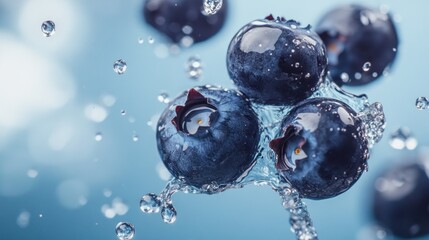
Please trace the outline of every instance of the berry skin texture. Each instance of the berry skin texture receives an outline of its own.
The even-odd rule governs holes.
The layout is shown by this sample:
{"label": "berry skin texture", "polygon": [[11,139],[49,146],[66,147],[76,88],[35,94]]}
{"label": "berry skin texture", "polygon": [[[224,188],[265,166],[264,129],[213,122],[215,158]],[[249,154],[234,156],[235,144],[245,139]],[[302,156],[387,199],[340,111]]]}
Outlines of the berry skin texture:
{"label": "berry skin texture", "polygon": [[289,114],[283,119],[278,137],[270,142],[270,146],[276,154],[276,167],[282,176],[296,188],[302,197],[313,199],[323,199],[333,197],[346,191],[358,180],[366,166],[368,154],[367,142],[363,136],[361,120],[356,117],[356,112],[343,102],[334,99],[322,98],[315,98],[304,101],[291,110]]}
{"label": "berry skin texture", "polygon": [[202,13],[203,5],[203,1],[189,0],[146,0],[144,4],[143,14],[146,22],[153,27],[168,37],[172,42],[179,43],[184,37],[188,36],[192,38],[194,43],[205,41],[220,31],[225,22],[227,16],[228,6],[227,1],[224,0],[222,7],[216,14],[207,16]]}
{"label": "berry skin texture", "polygon": [[427,157],[416,159],[406,159],[406,164],[396,165],[388,169],[378,177],[375,183],[375,187],[372,208],[372,212],[374,217],[380,225],[395,235],[402,238],[416,238],[429,234],[429,161]]}
{"label": "berry skin texture", "polygon": [[163,113],[158,121],[157,130],[157,144],[160,155],[166,167],[174,177],[183,179],[186,183],[201,189],[204,185],[214,183],[220,186],[227,185],[245,176],[254,163],[260,137],[260,129],[258,120],[247,99],[240,93],[234,90],[227,90],[216,87],[200,87],[189,90],[177,97]]}
{"label": "berry skin texture", "polygon": [[329,63],[328,69],[333,80],[339,85],[345,85],[354,86],[367,84],[377,79],[383,75],[383,71],[393,63],[395,58],[399,40],[395,26],[390,15],[377,9],[373,9],[359,5],[347,5],[333,9],[325,14],[318,23],[316,27],[316,31],[324,42],[327,48],[327,52]]}
{"label": "berry skin texture", "polygon": [[277,105],[292,105],[310,96],[317,88],[325,76],[327,65],[326,50],[323,43],[317,34],[310,30],[310,27],[302,28],[298,22],[291,20],[287,21],[282,18],[275,19],[270,15],[266,19],[253,21],[241,28],[231,41],[227,53],[227,67],[229,75],[238,88],[242,92],[255,102],[259,103]]}

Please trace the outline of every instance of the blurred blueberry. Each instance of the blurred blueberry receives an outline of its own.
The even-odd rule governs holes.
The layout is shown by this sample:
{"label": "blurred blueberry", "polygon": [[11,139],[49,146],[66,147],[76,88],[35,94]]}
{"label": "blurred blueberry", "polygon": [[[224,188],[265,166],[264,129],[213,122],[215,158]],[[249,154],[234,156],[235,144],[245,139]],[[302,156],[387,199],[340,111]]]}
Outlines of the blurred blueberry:
{"label": "blurred blueberry", "polygon": [[260,130],[257,118],[249,103],[242,94],[234,90],[227,90],[215,87],[199,87],[190,90],[177,97],[163,113],[160,118],[157,128],[157,143],[159,152],[165,165],[175,178],[183,177],[187,183],[197,187],[202,187],[206,184],[226,185],[232,183],[244,175],[249,168],[254,164],[259,141]]}
{"label": "blurred blueberry", "polygon": [[394,62],[398,45],[398,37],[396,29],[390,15],[377,9],[374,9],[359,5],[353,4],[335,8],[325,14],[318,23],[316,27],[316,31],[320,36],[326,45],[329,62],[329,71],[331,76],[336,83],[340,85],[363,85],[373,81],[383,75],[384,70]]}
{"label": "blurred blueberry", "polygon": [[191,0],[145,0],[143,12],[145,21],[160,32],[164,34],[172,41],[179,44],[183,38],[187,36],[191,37],[193,39],[193,43],[201,42],[211,37],[220,31],[225,22],[228,10],[227,1],[225,0],[223,2],[222,8],[214,15],[207,15],[203,14],[203,1]]}
{"label": "blurred blueberry", "polygon": [[252,21],[239,30],[230,43],[227,55],[227,68],[230,76],[239,89],[255,102],[274,105],[285,104],[291,105],[308,97],[316,90],[319,84],[324,78],[327,65],[326,50],[323,43],[317,34],[310,30],[310,26],[302,27],[297,21],[280,18],[274,19],[272,14],[265,19]]}
{"label": "blurred blueberry", "polygon": [[392,166],[379,176],[375,183],[373,203],[372,208],[374,217],[377,221],[379,225],[385,228],[396,236],[404,238],[411,238],[420,237],[429,234],[429,159],[407,157],[409,158],[404,159],[406,163]]}
{"label": "blurred blueberry", "polygon": [[281,175],[297,189],[302,197],[314,199],[321,199],[333,197],[346,191],[358,180],[366,166],[368,155],[367,142],[363,135],[361,120],[356,117],[356,112],[344,103],[334,99],[322,98],[316,98],[304,101],[291,110],[289,114],[283,120],[278,137],[270,142],[270,147],[276,152],[276,167]]}

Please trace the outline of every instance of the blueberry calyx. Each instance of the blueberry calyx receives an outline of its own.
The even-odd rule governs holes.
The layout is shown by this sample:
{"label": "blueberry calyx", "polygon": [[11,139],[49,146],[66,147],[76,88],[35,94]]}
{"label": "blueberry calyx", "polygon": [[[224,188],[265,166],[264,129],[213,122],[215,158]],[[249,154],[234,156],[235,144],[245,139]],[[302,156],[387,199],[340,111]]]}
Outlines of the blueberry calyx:
{"label": "blueberry calyx", "polygon": [[172,124],[176,127],[177,131],[180,131],[190,135],[194,135],[201,129],[210,127],[214,120],[217,112],[217,108],[210,103],[210,99],[205,97],[195,89],[190,89],[188,93],[187,99],[184,106],[180,105],[175,107],[176,116],[172,120]]}
{"label": "blueberry calyx", "polygon": [[307,157],[305,153],[302,148],[306,142],[306,139],[299,135],[299,133],[302,129],[301,127],[294,125],[289,125],[285,130],[283,137],[277,138],[270,141],[269,146],[276,154],[276,163],[275,165],[278,170],[287,170],[292,169],[293,172],[296,167],[296,161],[304,159]]}

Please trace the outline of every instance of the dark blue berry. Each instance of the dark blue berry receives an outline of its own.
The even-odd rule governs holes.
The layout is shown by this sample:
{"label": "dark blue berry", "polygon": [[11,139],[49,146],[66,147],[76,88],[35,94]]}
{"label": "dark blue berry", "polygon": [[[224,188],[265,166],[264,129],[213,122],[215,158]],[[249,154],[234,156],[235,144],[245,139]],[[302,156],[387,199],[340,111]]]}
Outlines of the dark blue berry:
{"label": "dark blue berry", "polygon": [[222,7],[215,15],[206,15],[202,13],[203,9],[203,0],[146,0],[144,6],[143,12],[145,21],[153,27],[168,37],[172,42],[179,43],[184,37],[188,36],[192,38],[194,43],[201,42],[211,37],[220,31],[226,19],[228,6],[227,1],[224,0]]}
{"label": "dark blue berry", "polygon": [[320,39],[317,34],[310,30],[309,26],[302,28],[298,22],[291,20],[287,21],[282,18],[275,19],[270,15],[266,19],[253,21],[243,27],[234,37],[229,46],[227,54],[227,68],[230,76],[239,89],[255,102],[274,105],[287,104],[291,105],[308,97],[316,90],[319,84],[324,78],[327,65],[327,59],[325,55],[326,50],[323,43]]}
{"label": "dark blue berry", "polygon": [[334,9],[325,14],[316,26],[316,31],[320,36],[326,45],[329,62],[329,71],[331,76],[336,83],[340,85],[362,85],[373,81],[383,75],[383,71],[392,64],[395,58],[398,45],[398,38],[396,30],[390,15],[379,10],[357,5],[346,5]]}
{"label": "dark blue berry", "polygon": [[157,143],[159,152],[164,163],[173,176],[177,178],[182,177],[188,184],[198,187],[202,187],[207,184],[215,183],[220,186],[230,184],[244,176],[247,170],[251,168],[254,164],[260,136],[259,122],[247,99],[240,92],[213,87],[199,87],[188,91],[177,97],[163,113],[158,123],[157,130]]}
{"label": "dark blue berry", "polygon": [[373,214],[378,223],[396,236],[404,238],[411,238],[420,237],[429,234],[429,160],[427,159],[404,159],[405,164],[395,165],[383,173],[375,182],[375,190],[373,202]]}
{"label": "dark blue berry", "polygon": [[344,103],[334,99],[322,98],[317,98],[304,101],[291,110],[282,122],[278,138],[271,141],[269,146],[276,152],[276,167],[280,173],[292,186],[298,190],[302,197],[314,199],[321,199],[333,197],[347,190],[358,180],[366,166],[368,155],[367,142],[364,137],[361,129],[362,121],[356,116],[356,112]]}

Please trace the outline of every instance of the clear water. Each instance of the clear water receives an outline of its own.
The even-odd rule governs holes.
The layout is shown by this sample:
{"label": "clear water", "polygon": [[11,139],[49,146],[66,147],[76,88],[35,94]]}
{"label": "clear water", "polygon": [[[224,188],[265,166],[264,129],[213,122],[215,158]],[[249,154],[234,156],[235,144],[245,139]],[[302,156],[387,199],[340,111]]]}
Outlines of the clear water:
{"label": "clear water", "polygon": [[[161,217],[165,223],[175,223],[177,212],[173,205],[172,196],[179,191],[187,193],[212,194],[223,192],[228,189],[241,188],[250,184],[261,186],[269,186],[279,194],[283,208],[290,213],[290,219],[291,229],[298,239],[318,239],[316,230],[313,224],[305,203],[301,199],[298,192],[288,183],[284,179],[280,177],[275,167],[275,157],[273,152],[268,147],[269,141],[275,137],[281,122],[291,109],[289,106],[272,106],[253,104],[252,106],[259,118],[262,131],[257,153],[255,157],[256,161],[253,167],[235,182],[227,185],[220,185],[213,183],[204,185],[200,188],[188,185],[181,179],[174,178],[169,181],[164,189],[159,195],[152,193],[147,194],[143,196],[140,202],[140,208],[145,213],[156,213],[161,212]],[[380,103],[370,103],[365,95],[357,96],[344,91],[328,79],[326,80],[310,98],[323,97],[334,98],[343,101],[355,110],[363,122],[362,127],[368,142],[368,146],[371,147],[381,139],[384,131],[385,121],[383,109]]]}
{"label": "clear water", "polygon": [[125,222],[119,222],[116,227],[116,234],[119,240],[132,240],[134,237],[135,233],[135,229],[133,224]]}

